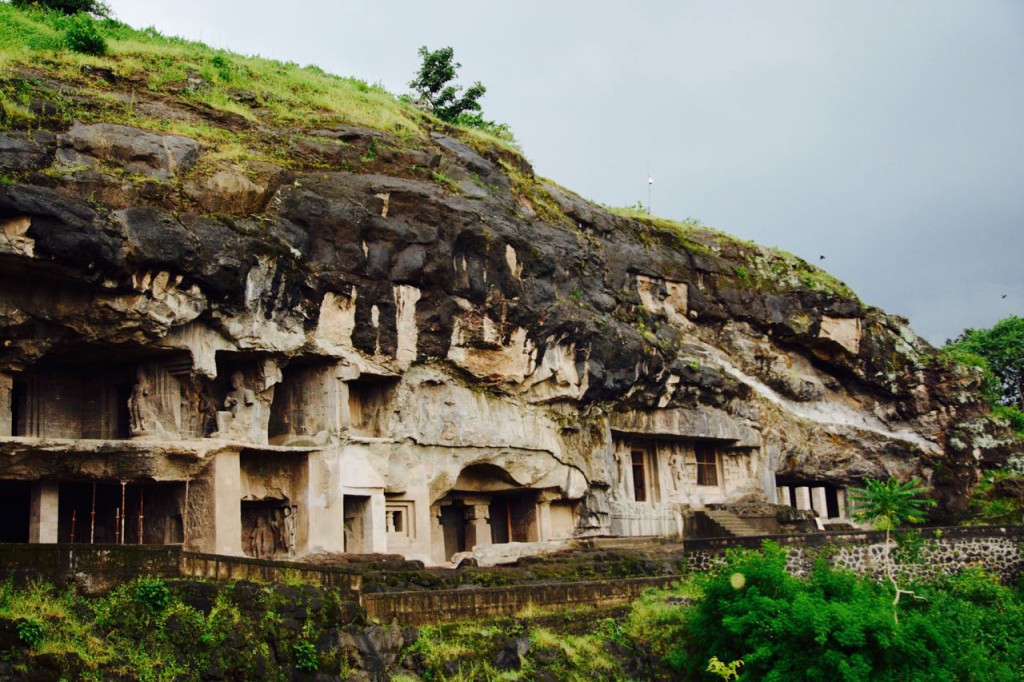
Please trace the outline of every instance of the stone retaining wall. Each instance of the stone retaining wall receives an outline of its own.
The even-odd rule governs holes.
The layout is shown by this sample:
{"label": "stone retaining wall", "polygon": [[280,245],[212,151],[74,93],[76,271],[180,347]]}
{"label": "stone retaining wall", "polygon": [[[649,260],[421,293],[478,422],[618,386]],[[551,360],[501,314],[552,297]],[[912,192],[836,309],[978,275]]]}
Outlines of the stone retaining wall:
{"label": "stone retaining wall", "polygon": [[403,625],[412,625],[490,617],[511,616],[530,607],[541,609],[556,609],[580,606],[611,606],[629,603],[647,589],[665,586],[678,579],[678,575],[601,581],[546,584],[532,584],[504,587],[430,591],[378,593],[361,595],[361,603],[369,618],[385,623],[396,620]]}
{"label": "stone retaining wall", "polygon": [[219,580],[251,580],[267,582],[284,582],[292,580],[343,589],[353,594],[358,593],[361,585],[361,575],[330,567],[322,567],[294,562],[255,559],[188,552],[181,552],[180,575],[189,577]]}
{"label": "stone retaining wall", "polygon": [[[807,575],[819,557],[825,557],[831,565],[850,569],[858,573],[880,577],[884,570],[884,559],[890,548],[886,548],[884,532],[837,532],[808,535],[773,536],[752,538],[722,538],[688,541],[683,567],[690,571],[705,571],[725,562],[725,551],[733,547],[757,548],[766,540],[772,540],[789,549],[786,568],[797,576]],[[906,562],[899,567],[900,575],[912,578],[928,577],[959,572],[970,566],[980,565],[997,574],[1007,582],[1015,581],[1024,570],[1024,526],[1003,526],[999,527],[959,527],[922,529],[920,554],[915,561]]]}
{"label": "stone retaining wall", "polygon": [[141,575],[169,578],[188,577],[221,580],[251,580],[271,582],[285,582],[292,579],[319,585],[339,588],[355,595],[360,589],[361,575],[333,567],[321,567],[299,563],[185,552],[178,546],[160,546],[61,544],[0,544],[0,578],[10,576],[16,579],[43,579],[60,584],[73,582],[89,593],[102,592]]}

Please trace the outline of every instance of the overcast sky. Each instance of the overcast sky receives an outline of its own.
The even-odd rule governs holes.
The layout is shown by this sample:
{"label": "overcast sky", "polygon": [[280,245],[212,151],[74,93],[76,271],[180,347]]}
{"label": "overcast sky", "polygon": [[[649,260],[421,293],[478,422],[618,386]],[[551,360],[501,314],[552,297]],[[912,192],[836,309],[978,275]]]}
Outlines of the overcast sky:
{"label": "overcast sky", "polygon": [[968,327],[987,327],[1010,314],[1024,315],[1024,5],[1020,0],[700,1],[520,0],[514,3],[468,2],[261,0],[107,0],[118,19],[236,51],[317,66],[404,92],[419,64],[418,46],[454,46],[464,84],[480,79],[489,89],[482,102],[486,117],[510,125],[536,171],[598,202],[622,206],[647,199],[647,167],[652,168],[654,213],[671,218],[691,217],[740,237],[783,248],[823,267],[848,283],[865,302],[908,317],[917,332],[937,345]]}

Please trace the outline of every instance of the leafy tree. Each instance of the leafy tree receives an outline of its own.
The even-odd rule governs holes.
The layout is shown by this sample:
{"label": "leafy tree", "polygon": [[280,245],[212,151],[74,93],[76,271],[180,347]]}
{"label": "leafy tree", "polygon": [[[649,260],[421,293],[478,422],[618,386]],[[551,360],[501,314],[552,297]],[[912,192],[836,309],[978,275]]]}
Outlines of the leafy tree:
{"label": "leafy tree", "polygon": [[683,673],[682,679],[711,679],[705,672],[709,658],[743,661],[738,681],[780,682],[822,680],[869,682],[955,680],[1020,680],[1024,643],[1024,594],[1000,584],[998,578],[978,569],[967,569],[962,575],[937,578],[917,587],[928,598],[907,609],[898,624],[892,617],[889,594],[883,585],[845,570],[830,568],[825,560],[818,560],[809,578],[801,579],[786,573],[786,550],[767,541],[760,552],[731,552],[725,564],[711,572],[704,585],[702,598],[690,610],[665,659],[669,666]]}
{"label": "leafy tree", "polygon": [[98,0],[11,0],[13,6],[23,9],[27,8],[36,7],[47,10],[57,11],[69,16],[80,13],[87,13],[102,17],[109,16],[110,11],[106,4]]}
{"label": "leafy tree", "polygon": [[478,101],[486,93],[486,89],[478,80],[460,96],[461,86],[454,84],[460,64],[454,61],[454,52],[452,47],[448,46],[432,51],[423,45],[418,52],[422,59],[422,64],[416,77],[409,84],[419,95],[437,117],[446,122],[457,123],[461,117],[471,125],[474,118],[469,112],[481,112],[481,106]]}
{"label": "leafy tree", "polygon": [[934,500],[921,497],[927,490],[916,477],[903,484],[894,477],[884,481],[874,479],[866,479],[864,488],[850,490],[850,498],[857,507],[853,517],[859,520],[869,522],[877,528],[885,531],[885,551],[884,564],[886,576],[895,591],[895,595],[892,603],[894,619],[898,620],[897,607],[902,595],[916,596],[913,591],[901,589],[896,581],[892,551],[891,534],[893,530],[907,524],[916,524],[924,521],[926,508],[935,504]]}
{"label": "leafy tree", "polygon": [[1019,410],[1024,410],[1024,317],[1010,316],[998,322],[990,329],[967,329],[956,339],[947,343],[945,350],[959,361],[986,369],[995,377],[997,384],[990,387],[990,396],[994,403],[1015,407]]}

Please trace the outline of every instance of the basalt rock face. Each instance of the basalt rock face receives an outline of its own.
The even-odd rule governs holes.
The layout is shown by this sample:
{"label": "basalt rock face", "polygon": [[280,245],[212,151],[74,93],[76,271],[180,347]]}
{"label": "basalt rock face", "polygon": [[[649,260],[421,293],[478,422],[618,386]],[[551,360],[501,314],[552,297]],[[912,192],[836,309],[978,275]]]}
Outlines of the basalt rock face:
{"label": "basalt rock face", "polygon": [[[506,150],[462,141],[457,130],[442,129],[415,139],[347,125],[269,130],[173,101],[149,102],[174,116],[221,129],[255,146],[273,147],[282,163],[240,157],[228,163],[195,139],[99,121],[50,121],[46,130],[0,131],[0,372],[11,376],[56,358],[69,363],[89,348],[108,358],[155,349],[191,351],[193,377],[213,378],[216,351],[247,352],[274,359],[280,368],[326,357],[418,386],[409,399],[438,400],[436,414],[466,398],[444,397],[440,385],[548,424],[558,444],[503,441],[496,448],[547,449],[584,481],[562,493],[583,502],[577,516],[599,515],[628,488],[616,467],[611,434],[720,440],[746,453],[732,465],[747,483],[732,492],[732,501],[772,500],[777,482],[849,485],[868,477],[917,475],[933,483],[945,514],[960,511],[982,463],[1004,457],[1007,434],[989,422],[976,377],[945,362],[900,319],[861,303],[842,285],[800,260],[692,226],[676,227],[611,213],[533,175],[528,163]],[[418,438],[423,422],[393,430],[412,443],[457,443],[439,418],[437,438]],[[390,418],[398,426],[409,419],[398,401]],[[432,495],[444,494],[444,482],[432,481]]]}

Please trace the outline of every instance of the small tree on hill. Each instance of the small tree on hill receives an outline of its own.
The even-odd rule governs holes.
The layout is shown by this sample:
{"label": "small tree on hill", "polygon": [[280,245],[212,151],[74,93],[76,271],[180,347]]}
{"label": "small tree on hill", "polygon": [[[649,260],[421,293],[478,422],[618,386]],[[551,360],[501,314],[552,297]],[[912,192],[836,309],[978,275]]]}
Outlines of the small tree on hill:
{"label": "small tree on hill", "polygon": [[106,4],[98,0],[11,0],[13,6],[23,9],[37,7],[41,9],[57,11],[69,16],[80,13],[85,13],[108,18],[110,11]]}
{"label": "small tree on hill", "polygon": [[866,479],[864,488],[850,490],[850,498],[856,506],[853,518],[871,523],[877,529],[885,531],[885,543],[884,568],[886,576],[895,591],[893,606],[894,619],[898,622],[897,608],[901,595],[916,596],[914,592],[901,589],[896,581],[892,551],[891,532],[904,525],[922,523],[925,519],[925,509],[935,504],[934,500],[920,496],[928,490],[917,477],[905,483],[901,483],[893,477],[883,482],[875,479]]}
{"label": "small tree on hill", "polygon": [[409,84],[439,119],[449,123],[456,123],[461,116],[474,112],[480,112],[482,108],[478,101],[486,93],[486,89],[478,80],[460,96],[461,86],[454,84],[460,64],[454,61],[454,52],[452,47],[448,46],[432,51],[423,45],[418,52],[422,59],[421,67],[415,78]]}

